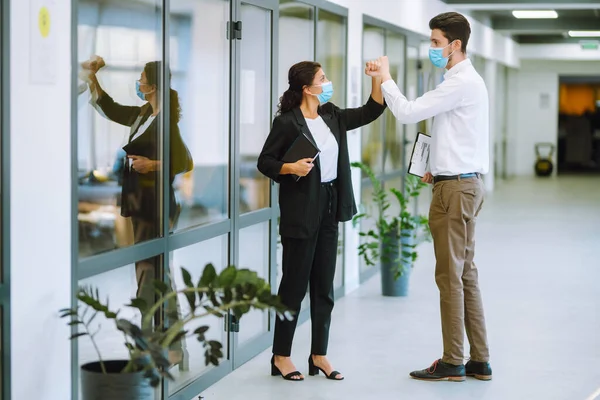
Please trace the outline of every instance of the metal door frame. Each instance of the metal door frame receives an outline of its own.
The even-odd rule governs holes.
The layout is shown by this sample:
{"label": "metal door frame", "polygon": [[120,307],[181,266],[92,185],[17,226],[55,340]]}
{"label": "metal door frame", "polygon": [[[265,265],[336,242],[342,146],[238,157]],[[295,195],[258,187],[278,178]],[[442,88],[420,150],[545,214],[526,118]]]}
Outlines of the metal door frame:
{"label": "metal door frame", "polygon": [[2,390],[0,396],[5,399],[10,399],[11,393],[11,340],[10,273],[10,150],[10,29],[10,5],[8,0],[0,0],[0,47],[1,51],[0,66],[0,121],[1,141],[0,145],[1,155],[0,207],[1,231],[1,246],[0,250],[2,267],[2,279],[0,283],[0,308],[2,312],[1,319],[1,357],[0,361],[2,373],[0,377]]}

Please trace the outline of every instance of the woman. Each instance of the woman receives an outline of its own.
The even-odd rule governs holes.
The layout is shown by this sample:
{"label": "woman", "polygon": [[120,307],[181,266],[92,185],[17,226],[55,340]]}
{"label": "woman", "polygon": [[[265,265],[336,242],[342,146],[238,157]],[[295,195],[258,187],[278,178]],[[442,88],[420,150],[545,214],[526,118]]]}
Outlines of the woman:
{"label": "woman", "polygon": [[[121,215],[131,218],[135,243],[162,237],[161,188],[162,173],[160,123],[161,101],[161,62],[155,61],[146,64],[136,84],[136,92],[139,98],[147,103],[141,106],[125,106],[117,103],[101,88],[95,73],[106,64],[103,59],[96,56],[92,62],[84,63],[84,68],[90,69],[89,83],[95,104],[108,119],[131,128],[128,143],[122,148],[127,155],[123,160],[122,176]],[[175,198],[173,183],[175,175],[189,171],[193,168],[193,161],[182,139],[177,125],[182,115],[177,92],[170,88],[170,114],[168,118],[170,125],[170,183],[167,189],[169,193],[169,218],[171,227],[175,224],[179,211]],[[162,265],[161,257],[153,257],[136,263],[137,297],[144,298],[149,305],[155,303],[155,295],[153,283]],[[170,353],[171,362],[180,362],[183,357],[182,350]],[[169,304],[170,309],[176,308],[176,304]],[[181,362],[180,368],[185,368]]]}
{"label": "woman", "polygon": [[[304,61],[291,67],[288,74],[289,88],[281,97],[278,114],[258,160],[258,169],[266,176],[279,183],[280,232],[283,249],[283,274],[278,293],[285,305],[297,314],[310,282],[310,294],[312,329],[312,347],[308,362],[310,375],[317,375],[320,369],[329,379],[340,380],[344,377],[333,369],[326,356],[331,315],[334,304],[333,289],[338,239],[338,222],[349,221],[356,212],[352,185],[347,140],[347,132],[372,122],[382,114],[385,107],[379,78],[373,78],[371,97],[364,106],[354,109],[341,109],[328,102],[333,93],[332,83],[328,81],[319,63]],[[277,319],[274,335],[272,366],[272,375],[281,375],[285,380],[300,381],[305,378],[294,366],[290,358],[292,342],[297,322]],[[283,163],[282,158],[297,137],[304,133],[315,143],[321,152],[316,159],[302,159],[292,163]],[[296,180],[293,175],[302,177]]]}

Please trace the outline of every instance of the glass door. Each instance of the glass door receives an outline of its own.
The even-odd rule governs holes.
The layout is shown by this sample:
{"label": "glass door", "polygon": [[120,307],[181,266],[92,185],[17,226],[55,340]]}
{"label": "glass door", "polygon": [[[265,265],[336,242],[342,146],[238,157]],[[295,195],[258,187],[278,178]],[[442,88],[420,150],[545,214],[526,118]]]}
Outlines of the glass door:
{"label": "glass door", "polygon": [[4,250],[9,248],[9,219],[4,217],[7,213],[9,201],[8,192],[9,181],[8,177],[9,171],[5,167],[8,163],[9,152],[8,139],[9,125],[8,110],[9,98],[8,85],[9,81],[8,70],[9,57],[8,46],[8,32],[9,28],[8,1],[0,0],[0,134],[0,166],[1,177],[0,184],[0,219],[1,223],[0,230],[0,398],[10,398],[10,322],[9,301],[10,297],[9,288],[9,252]]}
{"label": "glass door", "polygon": [[[233,42],[235,62],[235,79],[239,90],[235,98],[235,151],[234,158],[237,162],[239,205],[234,216],[234,264],[257,272],[261,277],[270,281],[272,287],[276,287],[276,259],[273,255],[277,245],[277,230],[276,201],[272,194],[273,183],[256,169],[257,160],[269,132],[277,97],[277,86],[273,76],[276,66],[274,58],[276,46],[274,35],[277,30],[279,4],[277,0],[243,0],[234,10],[234,25],[238,31]],[[237,368],[262,351],[270,341],[273,317],[267,312],[254,310],[235,323],[232,331],[233,367]]]}
{"label": "glass door", "polygon": [[[403,143],[406,128],[403,124],[399,124],[394,116],[390,113],[385,113],[382,117],[361,128],[361,162],[370,168],[377,178],[382,181],[385,188],[394,188],[401,189],[404,183],[404,147]],[[389,57],[391,76],[403,93],[405,89],[405,81],[408,73],[406,61],[407,57],[407,42],[406,35],[399,28],[382,21],[363,15],[362,54],[363,62],[375,59],[385,54]],[[373,207],[373,186],[368,177],[363,172],[362,177],[360,206],[364,211]],[[365,282],[379,270],[369,265],[360,257],[360,281]],[[363,75],[362,82],[363,99],[366,99],[371,90],[371,78]],[[364,218],[360,223],[360,230],[364,232],[375,228],[375,222]],[[392,203],[391,214],[398,212],[398,206]]]}

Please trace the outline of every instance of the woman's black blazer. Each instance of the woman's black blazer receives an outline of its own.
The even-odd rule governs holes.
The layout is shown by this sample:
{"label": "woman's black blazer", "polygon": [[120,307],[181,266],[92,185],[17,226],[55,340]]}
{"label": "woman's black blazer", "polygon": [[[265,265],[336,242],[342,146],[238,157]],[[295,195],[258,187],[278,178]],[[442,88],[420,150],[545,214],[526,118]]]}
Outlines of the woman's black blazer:
{"label": "woman's black blazer", "polygon": [[[318,211],[321,177],[319,157],[315,160],[315,166],[311,172],[297,181],[290,175],[279,175],[283,163],[282,158],[299,134],[304,133],[314,140],[299,107],[275,117],[270,133],[258,159],[258,170],[279,184],[280,232],[282,236],[297,238],[307,238],[315,233],[319,225]],[[338,142],[339,149],[337,179],[338,201],[336,219],[341,222],[350,220],[357,212],[353,192],[348,149],[347,132],[370,123],[378,118],[386,109],[370,97],[366,104],[358,108],[350,109],[341,109],[329,102],[319,107],[318,112],[328,126]]]}
{"label": "woman's black blazer", "polygon": [[[131,141],[132,137],[152,113],[152,107],[147,103],[141,107],[135,106],[126,106],[116,103],[108,94],[104,94],[96,101],[107,118],[117,123],[131,128],[128,142],[123,148],[128,155],[144,156],[151,160],[160,160],[162,156],[159,151],[161,137],[160,133],[159,118],[155,119],[145,131],[135,139]],[[123,178],[121,202],[121,214],[126,217],[136,217],[151,221],[156,220],[160,215],[161,194],[160,187],[161,172],[157,171],[141,174],[132,169],[127,164],[123,170]],[[191,170],[193,166],[193,161],[189,152],[182,139],[176,122],[171,121],[170,128],[170,183],[169,187],[170,209],[171,219],[176,214],[176,204],[174,192],[172,185],[175,175]]]}

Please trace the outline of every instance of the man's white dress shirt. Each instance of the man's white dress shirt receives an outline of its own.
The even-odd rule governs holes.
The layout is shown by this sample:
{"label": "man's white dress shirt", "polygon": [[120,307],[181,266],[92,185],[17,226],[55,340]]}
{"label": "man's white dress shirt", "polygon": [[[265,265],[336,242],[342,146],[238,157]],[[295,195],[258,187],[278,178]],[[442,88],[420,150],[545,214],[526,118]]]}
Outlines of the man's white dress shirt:
{"label": "man's white dress shirt", "polygon": [[406,124],[416,123],[434,116],[431,137],[430,170],[433,176],[442,175],[456,175],[475,172],[485,174],[489,171],[489,103],[488,94],[484,81],[474,68],[470,60],[466,59],[455,65],[445,73],[443,82],[434,89],[413,101],[408,101],[392,79],[383,83],[382,88],[387,105],[399,122]]}

